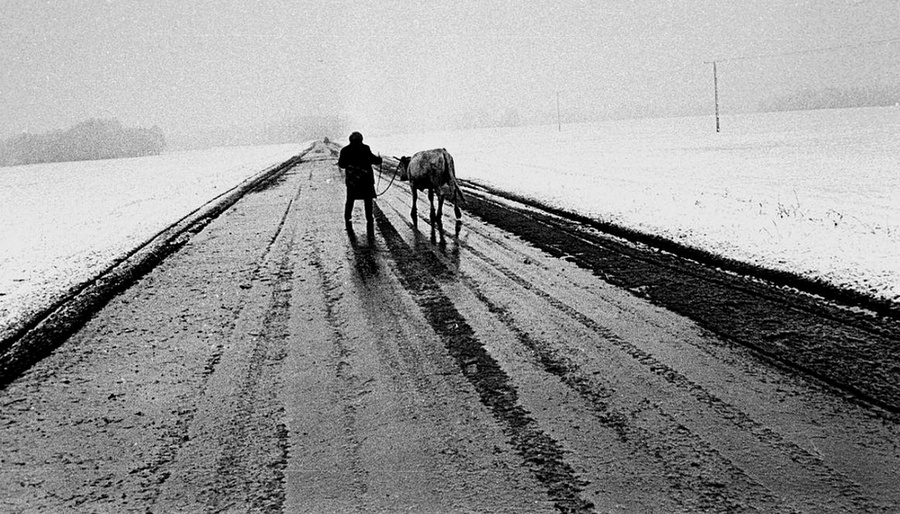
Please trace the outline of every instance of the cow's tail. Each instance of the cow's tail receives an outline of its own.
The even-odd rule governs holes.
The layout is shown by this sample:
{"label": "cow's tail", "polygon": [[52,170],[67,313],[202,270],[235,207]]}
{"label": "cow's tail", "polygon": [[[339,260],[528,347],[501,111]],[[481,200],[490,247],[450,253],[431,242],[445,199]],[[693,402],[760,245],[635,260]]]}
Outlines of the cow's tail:
{"label": "cow's tail", "polygon": [[454,180],[455,194],[455,198],[454,203],[458,205],[466,205],[466,201],[464,196],[458,184]]}
{"label": "cow's tail", "polygon": [[453,188],[453,202],[457,205],[465,205],[466,203],[465,198],[459,186],[455,173],[455,167],[453,159],[451,155],[445,151],[445,171],[448,175]]}

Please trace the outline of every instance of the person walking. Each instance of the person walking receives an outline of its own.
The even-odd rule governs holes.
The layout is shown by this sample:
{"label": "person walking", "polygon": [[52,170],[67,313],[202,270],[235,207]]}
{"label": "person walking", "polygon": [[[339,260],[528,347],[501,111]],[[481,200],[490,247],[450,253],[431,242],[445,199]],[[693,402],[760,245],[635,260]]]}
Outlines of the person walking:
{"label": "person walking", "polygon": [[363,143],[363,137],[361,133],[355,131],[349,135],[349,144],[341,149],[337,166],[345,171],[345,181],[347,194],[344,213],[345,223],[350,227],[352,212],[355,201],[359,199],[363,200],[367,226],[370,230],[374,224],[373,211],[373,200],[376,196],[372,164],[382,164],[382,157],[373,154],[368,146]]}

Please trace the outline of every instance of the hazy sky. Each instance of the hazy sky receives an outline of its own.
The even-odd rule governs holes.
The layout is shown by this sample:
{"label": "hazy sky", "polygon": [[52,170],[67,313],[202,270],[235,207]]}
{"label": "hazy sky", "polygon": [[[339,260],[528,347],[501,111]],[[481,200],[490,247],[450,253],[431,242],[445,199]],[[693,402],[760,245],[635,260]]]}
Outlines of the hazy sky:
{"label": "hazy sky", "polygon": [[[555,122],[558,91],[563,120],[584,116],[676,115],[712,112],[712,70],[704,61],[853,45],[900,38],[900,0],[537,0],[515,1],[461,0],[312,0],[256,1],[170,0],[50,1],[0,0],[0,136],[65,128],[90,117],[118,117],[125,125],[159,125],[167,133],[213,126],[244,126],[293,116],[338,114],[350,117],[360,130],[387,130],[399,123],[429,125],[514,113],[523,119]],[[832,52],[720,62],[719,69],[723,111],[751,108],[761,94],[775,94],[794,88],[897,81],[900,74],[900,40]]]}

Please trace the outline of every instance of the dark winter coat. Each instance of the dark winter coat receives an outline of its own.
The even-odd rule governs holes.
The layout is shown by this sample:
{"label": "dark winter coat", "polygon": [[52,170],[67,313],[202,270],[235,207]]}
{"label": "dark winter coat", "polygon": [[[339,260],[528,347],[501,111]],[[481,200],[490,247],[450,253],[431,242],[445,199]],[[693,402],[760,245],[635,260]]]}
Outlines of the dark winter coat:
{"label": "dark winter coat", "polygon": [[373,155],[368,145],[352,142],[341,150],[337,166],[345,170],[345,181],[347,188],[348,198],[357,199],[375,198],[374,177],[372,164],[382,164],[382,157]]}

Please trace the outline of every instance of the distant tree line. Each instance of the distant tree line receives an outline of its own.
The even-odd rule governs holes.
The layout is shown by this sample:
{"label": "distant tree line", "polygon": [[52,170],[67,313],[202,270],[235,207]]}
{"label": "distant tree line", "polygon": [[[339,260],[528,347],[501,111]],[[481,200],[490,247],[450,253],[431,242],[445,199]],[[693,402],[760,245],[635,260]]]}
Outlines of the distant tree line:
{"label": "distant tree line", "polygon": [[149,129],[123,127],[117,119],[91,119],[66,130],[59,130],[41,134],[23,134],[0,141],[0,166],[10,166],[40,163],[121,158],[160,154],[167,146],[162,130],[156,126]]}
{"label": "distant tree line", "polygon": [[792,94],[769,99],[761,103],[759,107],[761,111],[775,111],[798,110],[860,107],[893,106],[900,104],[900,86],[872,86],[866,87],[808,89]]}

